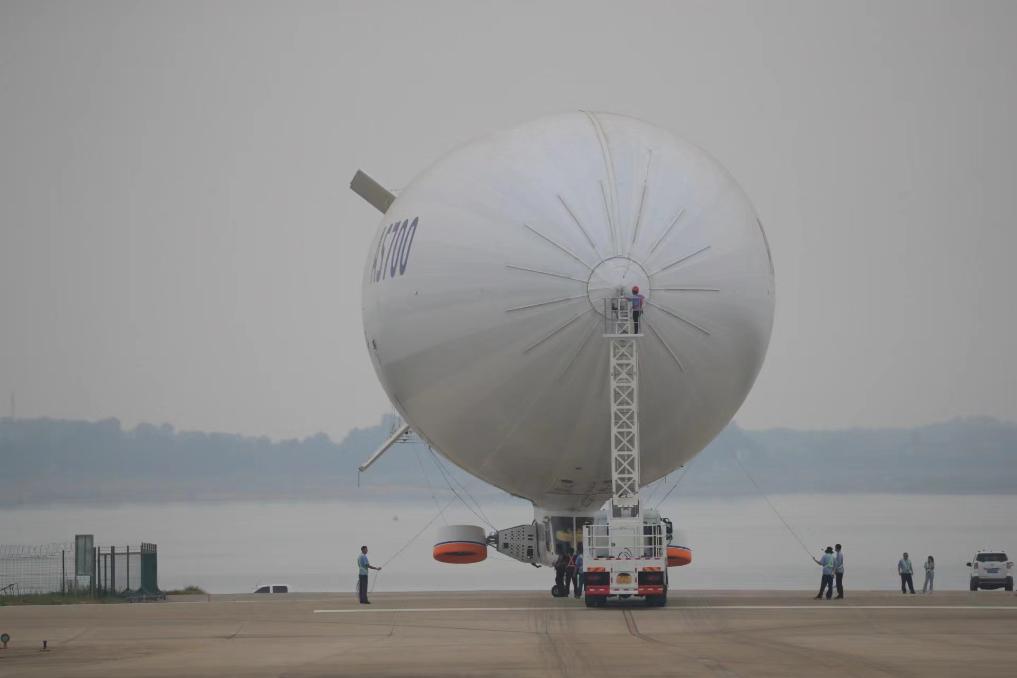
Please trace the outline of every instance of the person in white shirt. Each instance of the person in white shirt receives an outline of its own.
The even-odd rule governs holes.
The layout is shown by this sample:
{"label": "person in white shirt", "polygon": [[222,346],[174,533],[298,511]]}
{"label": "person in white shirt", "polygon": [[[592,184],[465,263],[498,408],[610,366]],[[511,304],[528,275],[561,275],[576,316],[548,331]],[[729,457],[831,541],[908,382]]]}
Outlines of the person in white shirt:
{"label": "person in white shirt", "polygon": [[932,593],[933,591],[934,576],[935,564],[933,556],[929,555],[924,565],[925,573],[925,577],[923,587],[923,593]]}

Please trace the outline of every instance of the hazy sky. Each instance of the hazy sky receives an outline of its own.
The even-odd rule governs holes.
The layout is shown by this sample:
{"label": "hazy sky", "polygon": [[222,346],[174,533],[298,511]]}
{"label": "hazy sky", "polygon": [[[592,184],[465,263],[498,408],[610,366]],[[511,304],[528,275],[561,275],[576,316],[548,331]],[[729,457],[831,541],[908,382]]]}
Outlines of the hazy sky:
{"label": "hazy sky", "polygon": [[17,391],[18,416],[101,417],[282,437],[325,431],[337,437],[389,410],[363,347],[359,292],[363,264],[379,215],[346,188],[357,167],[398,188],[442,154],[470,138],[549,113],[582,109],[628,113],[674,131],[715,154],[745,188],[767,228],[778,279],[774,337],[760,379],[736,419],[743,427],[831,427],[917,424],[978,413],[1017,420],[1017,227],[1017,2],[663,3],[200,3],[2,2],[0,9],[0,395]]}

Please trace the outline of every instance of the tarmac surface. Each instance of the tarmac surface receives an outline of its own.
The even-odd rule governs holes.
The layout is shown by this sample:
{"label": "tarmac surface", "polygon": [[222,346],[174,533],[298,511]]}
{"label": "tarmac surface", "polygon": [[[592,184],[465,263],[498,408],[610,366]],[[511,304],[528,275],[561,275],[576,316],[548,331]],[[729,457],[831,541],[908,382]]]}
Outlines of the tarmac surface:
{"label": "tarmac surface", "polygon": [[672,592],[666,608],[635,606],[587,609],[581,600],[555,598],[535,592],[378,593],[370,606],[360,606],[350,594],[312,594],[188,596],[165,602],[129,604],[0,607],[0,631],[11,634],[9,648],[0,652],[0,676],[374,676],[611,676],[807,676],[811,678],[835,676],[1017,676],[1017,596],[1000,591],[938,593],[928,596],[881,592],[850,592],[844,600],[816,601],[809,592]]}

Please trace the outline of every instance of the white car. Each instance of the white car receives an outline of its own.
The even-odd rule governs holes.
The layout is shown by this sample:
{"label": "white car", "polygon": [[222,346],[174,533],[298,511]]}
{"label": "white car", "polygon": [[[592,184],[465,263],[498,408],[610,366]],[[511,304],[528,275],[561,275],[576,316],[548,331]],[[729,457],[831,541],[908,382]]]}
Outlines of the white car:
{"label": "white car", "polygon": [[255,589],[254,593],[289,593],[289,586],[276,584],[277,585],[260,585]]}
{"label": "white car", "polygon": [[1006,553],[1000,550],[980,550],[976,555],[967,565],[970,569],[970,590],[1005,588],[1006,591],[1013,591],[1013,562],[1009,560]]}

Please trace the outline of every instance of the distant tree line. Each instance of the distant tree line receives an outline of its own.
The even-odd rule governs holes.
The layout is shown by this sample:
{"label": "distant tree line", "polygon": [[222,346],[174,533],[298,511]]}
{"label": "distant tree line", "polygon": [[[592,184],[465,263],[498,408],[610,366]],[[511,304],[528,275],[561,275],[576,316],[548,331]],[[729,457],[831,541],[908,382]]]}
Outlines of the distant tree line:
{"label": "distant tree line", "polygon": [[[266,499],[341,499],[375,498],[394,490],[420,498],[446,486],[438,465],[453,473],[451,463],[437,459],[422,443],[397,445],[360,479],[356,468],[390,433],[393,423],[388,417],[375,426],[354,429],[339,443],[323,434],[281,441],[230,434],[178,431],[171,426],[143,424],[126,431],[116,419],[93,422],[46,419],[5,419],[0,419],[0,506],[64,502],[85,502]],[[1014,493],[1017,489],[1017,424],[986,418],[970,418],[911,429],[855,429],[835,431],[743,430],[733,423],[691,463],[681,493],[698,496],[755,493],[746,472],[767,492]],[[474,480],[471,491],[493,495],[503,494]]]}

